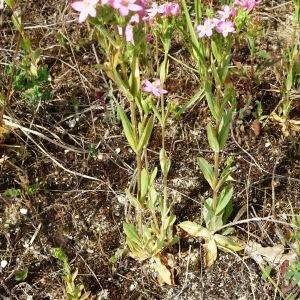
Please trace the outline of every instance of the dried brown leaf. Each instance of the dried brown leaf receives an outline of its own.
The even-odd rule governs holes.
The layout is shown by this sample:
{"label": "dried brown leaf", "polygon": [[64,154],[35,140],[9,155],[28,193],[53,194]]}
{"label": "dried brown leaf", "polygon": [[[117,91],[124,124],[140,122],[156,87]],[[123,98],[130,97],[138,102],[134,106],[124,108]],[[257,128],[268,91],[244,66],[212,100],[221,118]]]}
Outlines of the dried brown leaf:
{"label": "dried brown leaf", "polygon": [[207,244],[204,245],[205,251],[205,257],[204,255],[205,265],[208,267],[212,266],[215,261],[216,261],[217,257],[218,249],[217,251],[217,246],[216,242],[212,239],[210,239]]}
{"label": "dried brown leaf", "polygon": [[166,257],[159,255],[161,256],[158,256],[154,257],[155,263],[155,268],[158,273],[158,282],[161,286],[164,282],[165,283],[169,285],[173,285],[175,284],[174,279],[174,273],[173,269],[169,266],[168,261]]}

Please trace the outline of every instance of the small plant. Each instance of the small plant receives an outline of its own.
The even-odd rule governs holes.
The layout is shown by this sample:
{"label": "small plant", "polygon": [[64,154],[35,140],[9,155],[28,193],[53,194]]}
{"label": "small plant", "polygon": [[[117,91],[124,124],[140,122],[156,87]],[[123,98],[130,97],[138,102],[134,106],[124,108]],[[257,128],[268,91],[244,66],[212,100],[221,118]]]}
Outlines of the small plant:
{"label": "small plant", "polygon": [[292,28],[292,32],[290,42],[285,50],[284,50],[282,62],[283,70],[283,80],[281,89],[282,95],[282,104],[280,113],[277,115],[274,111],[271,116],[273,121],[278,122],[282,128],[282,131],[285,136],[289,136],[291,130],[299,131],[299,120],[290,120],[290,113],[292,109],[292,95],[293,89],[298,90],[300,87],[300,0],[293,0],[294,8],[294,15]]}
{"label": "small plant", "polygon": [[78,274],[78,269],[77,269],[72,273],[68,258],[64,251],[60,248],[53,248],[51,251],[52,256],[55,258],[62,264],[63,278],[65,285],[65,289],[66,295],[69,300],[81,300],[88,299],[90,295],[90,292],[85,292],[85,289],[83,284],[76,284],[75,281]]}
{"label": "small plant", "polygon": [[17,188],[8,188],[10,189],[6,189],[3,193],[3,195],[9,198],[14,198],[20,196],[22,193],[21,189]]}
{"label": "small plant", "polygon": [[212,196],[204,200],[203,216],[205,227],[190,221],[183,222],[178,226],[193,236],[203,238],[206,242],[206,249],[205,262],[208,267],[217,259],[217,248],[226,251],[238,251],[243,249],[235,239],[228,236],[232,232],[232,228],[223,230],[221,234],[217,233],[227,221],[232,212],[232,205],[233,187],[232,183],[233,159],[229,156],[225,162],[223,169],[221,171],[221,152],[224,148],[227,140],[236,102],[233,86],[230,80],[229,71],[232,50],[234,43],[234,34],[242,34],[243,29],[249,20],[249,13],[256,5],[256,1],[236,1],[234,6],[225,6],[215,14],[211,9],[207,9],[205,14],[205,8],[201,1],[194,1],[195,21],[198,25],[194,26],[185,0],[181,0],[184,12],[184,24],[180,29],[190,47],[190,51],[197,64],[203,89],[211,115],[211,121],[207,125],[207,136],[209,145],[213,152],[213,164],[201,157],[197,161],[205,179],[210,185],[212,192]]}
{"label": "small plant", "polygon": [[294,232],[292,237],[292,241],[293,241],[295,245],[295,249],[299,259],[291,263],[290,264],[287,271],[285,275],[286,279],[291,279],[295,284],[299,285],[300,283],[300,261],[299,256],[300,258],[300,215],[295,215],[293,209],[292,210],[292,214],[293,218],[292,219],[292,223],[295,227],[294,228]]}
{"label": "small plant", "polygon": [[[42,101],[50,100],[51,98],[50,88],[49,81],[49,73],[46,67],[39,65],[39,51],[35,51],[34,55],[35,61],[33,62],[29,57],[25,55],[24,59],[20,65],[16,66],[13,83],[13,89],[21,93],[24,98],[29,105],[35,106]],[[11,69],[8,72],[9,75],[11,73]]]}
{"label": "small plant", "polygon": [[22,20],[22,17],[18,11],[14,10],[14,1],[10,0],[5,2],[13,10],[12,20],[13,24],[20,37],[20,47],[23,51],[24,56],[20,64],[13,62],[8,68],[7,73],[11,79],[11,86],[13,90],[20,92],[29,105],[36,106],[39,102],[51,99],[49,75],[48,69],[44,66],[40,64],[40,49],[33,50],[30,40],[25,31]]}
{"label": "small plant", "polygon": [[292,280],[295,284],[299,285],[300,283],[300,261],[298,260],[299,261],[292,262],[289,267],[288,270],[285,275],[285,278],[289,280]]}

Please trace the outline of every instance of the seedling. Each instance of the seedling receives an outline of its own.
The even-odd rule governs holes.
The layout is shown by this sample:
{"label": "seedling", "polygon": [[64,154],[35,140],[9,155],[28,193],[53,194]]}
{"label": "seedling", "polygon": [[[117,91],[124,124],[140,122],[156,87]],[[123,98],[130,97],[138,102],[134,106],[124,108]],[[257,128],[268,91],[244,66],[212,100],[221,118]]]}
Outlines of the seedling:
{"label": "seedling", "polygon": [[53,248],[51,251],[52,256],[58,260],[62,265],[63,276],[63,280],[65,284],[65,291],[66,295],[69,300],[80,300],[89,299],[90,293],[91,292],[86,292],[83,284],[76,284],[76,278],[78,275],[78,269],[77,269],[72,273],[68,258],[64,251],[60,248]]}

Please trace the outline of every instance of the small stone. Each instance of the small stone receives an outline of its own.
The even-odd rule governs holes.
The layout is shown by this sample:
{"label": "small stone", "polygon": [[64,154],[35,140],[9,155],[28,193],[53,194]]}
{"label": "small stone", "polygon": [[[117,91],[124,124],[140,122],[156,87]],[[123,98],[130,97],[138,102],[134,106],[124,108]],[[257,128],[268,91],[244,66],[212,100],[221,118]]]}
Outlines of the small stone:
{"label": "small stone", "polygon": [[101,161],[104,160],[105,157],[103,153],[99,153],[97,157],[97,159]]}
{"label": "small stone", "polygon": [[2,266],[0,267],[4,269],[8,264],[7,260],[2,260],[0,264]]}
{"label": "small stone", "polygon": [[130,291],[132,291],[136,288],[137,284],[136,282],[134,283],[132,283],[129,288]]}
{"label": "small stone", "polygon": [[266,143],[265,144],[266,149],[267,148],[271,146],[271,144],[272,143],[268,142]]}
{"label": "small stone", "polygon": [[21,208],[20,211],[21,214],[26,215],[28,212],[29,211],[25,208]]}
{"label": "small stone", "polygon": [[115,151],[118,155],[121,151],[121,149],[120,148],[116,148]]}
{"label": "small stone", "polygon": [[76,124],[76,119],[71,119],[67,121],[68,126],[70,127],[68,128],[74,128]]}

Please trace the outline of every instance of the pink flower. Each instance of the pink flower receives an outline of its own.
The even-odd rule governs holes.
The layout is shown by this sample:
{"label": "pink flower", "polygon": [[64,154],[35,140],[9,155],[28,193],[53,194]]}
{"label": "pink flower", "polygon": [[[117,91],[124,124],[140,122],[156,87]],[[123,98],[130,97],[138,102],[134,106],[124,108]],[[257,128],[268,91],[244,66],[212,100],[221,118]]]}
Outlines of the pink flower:
{"label": "pink flower", "polygon": [[136,24],[140,23],[141,19],[140,15],[139,14],[135,14],[130,18],[129,23],[132,24]]}
{"label": "pink flower", "polygon": [[[134,45],[135,45],[134,41],[133,30],[133,26],[128,24],[125,29],[125,37],[126,41],[132,43]],[[118,32],[122,37],[123,35],[123,30],[121,26],[118,26]]]}
{"label": "pink flower", "polygon": [[259,1],[253,0],[235,0],[234,4],[239,6],[245,9],[246,10],[250,11],[254,9],[258,2]]}
{"label": "pink flower", "polygon": [[178,3],[173,3],[169,2],[160,6],[162,12],[161,13],[163,16],[167,17],[171,16],[175,16],[179,15],[180,11],[180,8]]}
{"label": "pink flower", "polygon": [[85,21],[89,15],[93,17],[96,17],[96,6],[99,1],[100,0],[85,0],[81,1],[78,1],[71,3],[72,8],[79,12],[80,12],[79,19],[79,23],[81,23]]}
{"label": "pink flower", "polygon": [[196,28],[197,33],[200,38],[204,37],[205,36],[209,37],[212,36],[214,27],[216,26],[215,21],[211,19],[206,19],[203,25],[198,25]]}
{"label": "pink flower", "polygon": [[163,94],[167,94],[169,92],[166,90],[161,88],[161,84],[159,79],[153,80],[155,81],[151,83],[150,81],[146,79],[146,80],[143,81],[143,85],[142,90],[146,92],[152,93],[153,94],[157,97],[159,97]]}
{"label": "pink flower", "polygon": [[223,10],[219,10],[218,13],[223,21],[230,18],[232,16],[236,16],[237,13],[235,8],[230,7],[227,5],[226,4],[223,8]]}
{"label": "pink flower", "polygon": [[142,11],[143,9],[144,8],[140,5],[136,3],[136,0],[113,0],[112,6],[116,9],[118,9],[122,17],[123,16],[127,16],[131,11],[134,12]]}
{"label": "pink flower", "polygon": [[227,37],[229,33],[231,33],[235,32],[234,23],[230,21],[222,21],[220,22],[219,22],[216,28],[216,29],[220,34],[221,32],[224,37]]}
{"label": "pink flower", "polygon": [[145,18],[145,19],[150,20],[154,19],[157,15],[162,14],[163,12],[162,6],[157,6],[159,5],[155,2],[153,2],[150,8],[146,9],[147,15]]}

